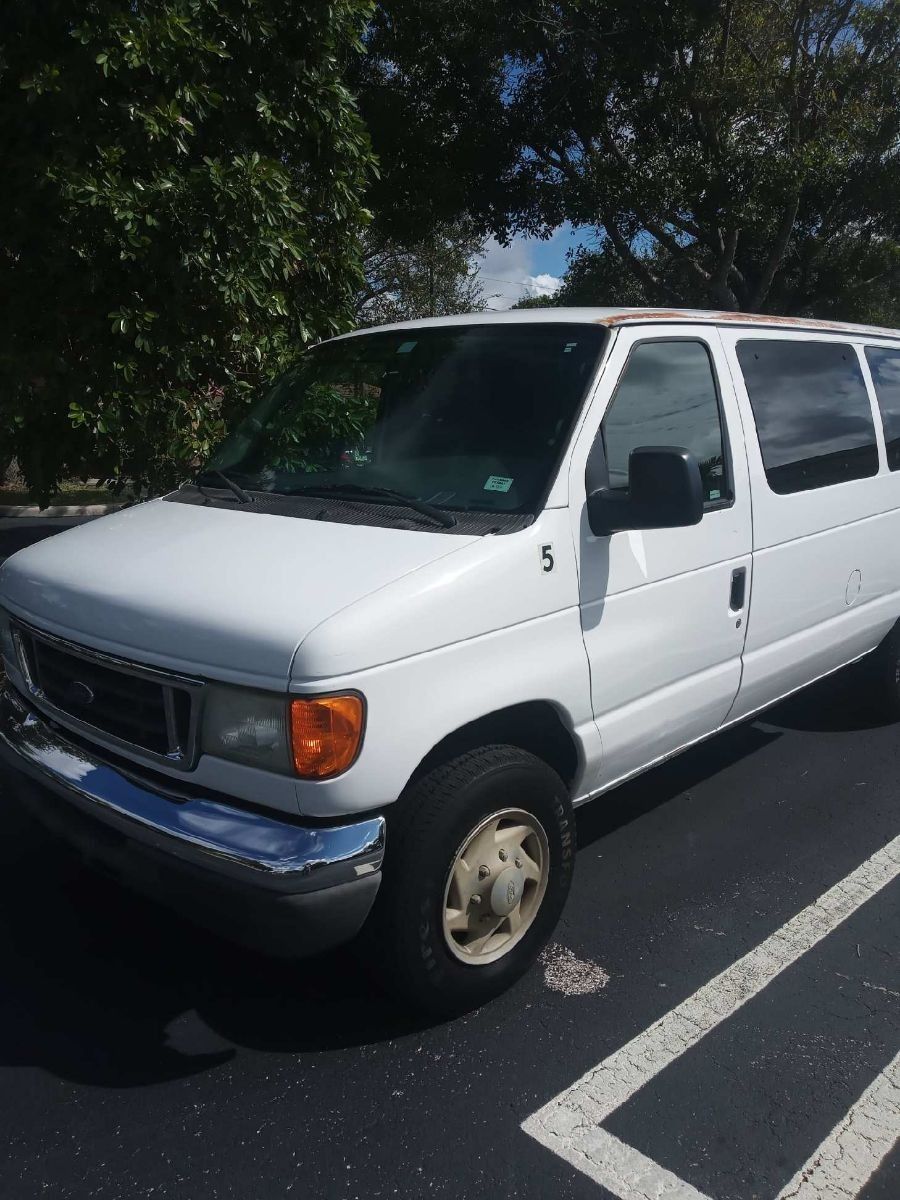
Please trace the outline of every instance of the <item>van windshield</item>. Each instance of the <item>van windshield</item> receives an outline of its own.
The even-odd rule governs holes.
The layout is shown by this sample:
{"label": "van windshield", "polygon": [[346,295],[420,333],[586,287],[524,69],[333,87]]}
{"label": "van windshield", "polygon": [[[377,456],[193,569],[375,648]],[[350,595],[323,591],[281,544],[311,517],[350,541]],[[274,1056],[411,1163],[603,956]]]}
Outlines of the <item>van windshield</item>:
{"label": "van windshield", "polygon": [[307,352],[221,444],[205,470],[224,472],[243,489],[283,495],[316,494],[335,496],[385,488],[442,509],[516,513],[535,511],[546,493],[595,368],[606,333],[589,325],[529,324],[415,328],[355,336],[326,343]]}

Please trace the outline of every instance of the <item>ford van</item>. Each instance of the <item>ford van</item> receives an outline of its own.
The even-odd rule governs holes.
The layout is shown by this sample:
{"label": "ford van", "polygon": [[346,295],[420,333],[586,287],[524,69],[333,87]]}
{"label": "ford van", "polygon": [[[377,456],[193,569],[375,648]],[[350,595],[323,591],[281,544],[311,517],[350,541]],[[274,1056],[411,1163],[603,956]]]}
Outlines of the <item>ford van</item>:
{"label": "ford van", "polygon": [[499,993],[530,967],[557,923],[573,876],[576,807],[846,664],[871,655],[870,682],[894,716],[900,705],[900,332],[849,325],[692,311],[545,309],[410,322],[341,336],[312,349],[252,408],[194,478],[169,494],[66,532],[11,556],[0,570],[0,748],[11,793],[90,860],[196,921],[269,951],[294,957],[352,940],[395,992],[434,1012],[461,1012]]}

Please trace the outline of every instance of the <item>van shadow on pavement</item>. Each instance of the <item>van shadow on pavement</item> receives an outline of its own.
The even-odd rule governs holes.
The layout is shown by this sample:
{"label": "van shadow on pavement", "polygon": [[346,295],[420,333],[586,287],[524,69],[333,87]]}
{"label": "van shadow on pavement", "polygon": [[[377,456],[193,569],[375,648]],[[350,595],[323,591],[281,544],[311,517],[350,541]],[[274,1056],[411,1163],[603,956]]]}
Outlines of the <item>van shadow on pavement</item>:
{"label": "van shadow on pavement", "polygon": [[[0,926],[0,1063],[13,1066],[37,1064],[59,1078],[102,1087],[131,1087],[181,1078],[224,1065],[244,1048],[299,1053],[366,1045],[421,1031],[431,1022],[406,1012],[375,989],[348,949],[294,964],[276,962],[234,946],[82,867],[79,861],[3,798],[3,780],[0,776],[0,902],[5,917]],[[766,730],[752,724],[738,727],[640,777],[578,813],[579,845],[588,846],[781,737],[777,727],[831,729],[855,718],[847,680],[830,680],[765,715]]]}
{"label": "van shadow on pavement", "polygon": [[759,721],[763,725],[785,730],[794,730],[817,733],[847,733],[882,728],[892,723],[879,706],[876,694],[872,660],[868,657],[822,680],[760,715]]}
{"label": "van shadow on pavement", "polygon": [[304,1051],[381,1041],[423,1026],[377,992],[346,950],[297,963],[279,962],[237,947],[88,869],[24,815],[3,804],[0,895],[5,918],[0,927],[0,959],[4,983],[0,997],[0,1062],[10,1066],[37,1063],[61,1078],[102,1086],[124,1087],[174,1079],[218,1066],[236,1055],[236,1047]]}
{"label": "van shadow on pavement", "polygon": [[816,733],[847,733],[882,728],[892,723],[879,708],[873,691],[869,661],[864,660],[821,680],[760,714],[757,719],[736,726],[646,772],[578,811],[579,849],[584,847],[756,752],[789,730]]}

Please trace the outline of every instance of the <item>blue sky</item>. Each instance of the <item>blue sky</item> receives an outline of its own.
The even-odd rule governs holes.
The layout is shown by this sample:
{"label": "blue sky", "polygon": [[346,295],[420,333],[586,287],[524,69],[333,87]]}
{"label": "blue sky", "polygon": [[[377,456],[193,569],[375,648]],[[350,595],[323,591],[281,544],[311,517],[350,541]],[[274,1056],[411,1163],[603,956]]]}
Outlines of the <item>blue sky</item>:
{"label": "blue sky", "polygon": [[553,294],[566,268],[566,252],[577,245],[592,242],[593,236],[591,229],[576,229],[567,224],[560,227],[550,239],[516,238],[506,248],[492,240],[487,244],[485,256],[477,262],[477,274],[489,307],[498,310],[508,308],[525,295]]}

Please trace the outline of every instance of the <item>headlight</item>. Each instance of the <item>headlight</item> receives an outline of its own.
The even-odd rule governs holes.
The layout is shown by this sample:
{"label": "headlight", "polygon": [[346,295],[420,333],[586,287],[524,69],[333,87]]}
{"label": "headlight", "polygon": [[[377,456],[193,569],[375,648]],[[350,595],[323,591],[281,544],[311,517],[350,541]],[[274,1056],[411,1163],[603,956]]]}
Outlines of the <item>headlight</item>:
{"label": "headlight", "polygon": [[287,697],[255,692],[246,689],[211,686],[207,691],[202,724],[201,749],[205,753],[282,773],[292,773],[293,769],[288,739],[287,716]]}
{"label": "headlight", "polygon": [[201,732],[201,748],[204,753],[285,774],[293,774],[306,779],[328,779],[341,773],[352,765],[361,746],[365,721],[365,706],[362,697],[353,693],[325,696],[292,698],[217,685],[207,688]]}

